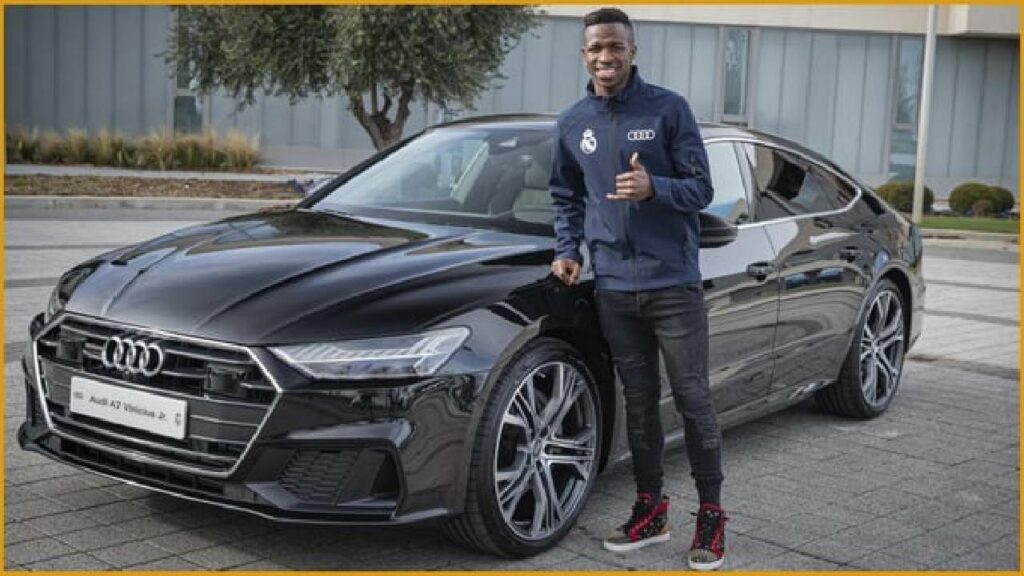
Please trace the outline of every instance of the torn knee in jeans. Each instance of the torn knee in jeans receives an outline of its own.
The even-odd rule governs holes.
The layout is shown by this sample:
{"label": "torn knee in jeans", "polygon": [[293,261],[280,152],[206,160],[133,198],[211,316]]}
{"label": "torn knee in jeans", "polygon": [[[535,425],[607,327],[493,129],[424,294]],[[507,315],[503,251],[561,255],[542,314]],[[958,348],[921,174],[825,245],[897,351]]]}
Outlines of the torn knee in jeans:
{"label": "torn knee in jeans", "polygon": [[637,353],[628,355],[614,357],[613,361],[616,367],[621,371],[639,368],[645,366],[647,362],[646,357],[644,354]]}

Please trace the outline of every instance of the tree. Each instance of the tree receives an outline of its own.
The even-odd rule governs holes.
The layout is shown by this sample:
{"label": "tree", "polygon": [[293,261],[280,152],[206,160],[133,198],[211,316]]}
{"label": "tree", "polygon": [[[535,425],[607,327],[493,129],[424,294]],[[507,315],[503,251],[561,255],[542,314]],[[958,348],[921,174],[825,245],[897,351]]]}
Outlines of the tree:
{"label": "tree", "polygon": [[253,104],[258,92],[287,96],[293,102],[310,95],[332,96],[343,92],[348,98],[352,112],[379,150],[400,138],[410,113],[410,102],[418,97],[446,108],[454,102],[471,109],[473,100],[497,77],[502,60],[537,21],[532,8],[503,6],[287,6],[247,7],[192,6],[175,8],[176,16],[168,58],[179,70],[190,75],[200,92],[222,89],[238,101],[240,108]]}

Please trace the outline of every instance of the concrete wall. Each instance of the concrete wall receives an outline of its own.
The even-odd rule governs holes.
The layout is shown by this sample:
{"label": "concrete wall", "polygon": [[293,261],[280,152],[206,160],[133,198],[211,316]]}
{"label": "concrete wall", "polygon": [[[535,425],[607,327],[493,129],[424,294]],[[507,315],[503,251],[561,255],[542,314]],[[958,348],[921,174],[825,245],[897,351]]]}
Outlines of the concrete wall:
{"label": "concrete wall", "polygon": [[[770,27],[903,34],[925,34],[927,4],[829,5],[825,4],[761,5],[752,4],[736,5],[688,4],[633,5],[625,8],[633,20],[757,27]],[[992,6],[959,4],[939,6],[937,17],[937,33],[941,35],[950,34],[994,35],[1018,37],[1019,6]],[[549,15],[579,18],[602,5],[551,5],[542,7]]]}
{"label": "concrete wall", "polygon": [[[5,66],[6,125],[45,129],[112,129],[139,135],[168,125],[172,119],[170,69],[163,60],[171,14],[166,7],[17,7],[6,7]],[[748,119],[751,126],[798,140],[830,157],[872,185],[887,180],[897,35],[765,27],[753,29]],[[1018,189],[1018,39],[947,36],[939,38],[929,153],[928,183],[942,198],[959,182],[974,179]],[[283,97],[261,97],[255,106],[237,112],[234,101],[220,94],[206,98],[206,115],[215,130],[239,129],[258,136],[268,158],[275,164],[344,170],[373,151],[368,137],[353,118],[343,97],[309,98],[292,106]],[[560,111],[582,95],[588,78],[580,60],[581,29],[578,17],[549,16],[506,58],[500,80],[478,100],[474,114]],[[720,26],[641,20],[636,24],[639,69],[646,79],[686,94],[698,118],[718,121]],[[437,107],[415,103],[405,134],[412,133],[441,118]],[[788,7],[805,13],[819,7]],[[657,10],[691,9],[677,6]]]}

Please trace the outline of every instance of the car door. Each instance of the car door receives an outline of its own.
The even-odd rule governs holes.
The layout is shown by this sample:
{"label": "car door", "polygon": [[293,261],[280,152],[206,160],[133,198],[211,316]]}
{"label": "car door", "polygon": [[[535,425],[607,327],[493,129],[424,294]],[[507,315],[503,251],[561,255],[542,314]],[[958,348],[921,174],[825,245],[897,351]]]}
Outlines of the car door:
{"label": "car door", "polygon": [[851,328],[855,323],[867,281],[873,252],[865,243],[864,235],[844,216],[858,193],[854,187],[833,171],[794,151],[766,144],[743,144],[744,155],[750,164],[754,183],[754,218],[763,224],[777,255],[776,265],[780,280],[780,303],[774,350],[774,374],[770,390],[771,402],[785,402],[835,379],[849,342]]}
{"label": "car door", "polygon": [[[709,378],[714,406],[724,426],[755,414],[763,403],[771,381],[773,339],[778,311],[779,275],[763,266],[774,261],[775,255],[764,227],[753,223],[748,192],[749,178],[739,160],[739,152],[733,141],[709,141],[706,146],[714,191],[713,203],[705,210],[739,226],[736,239],[725,246],[700,249],[700,259],[709,323]],[[662,359],[661,366],[661,414],[663,426],[670,441],[682,439],[682,419],[676,410]],[[612,455],[628,455],[625,426],[621,424],[625,414],[619,402],[616,444]]]}
{"label": "car door", "polygon": [[[778,273],[761,269],[750,270],[759,263],[774,262],[775,255],[764,228],[752,223],[747,183],[733,141],[716,141],[706,145],[714,192],[712,203],[706,210],[738,226],[736,240],[724,246],[700,249],[700,265],[704,285],[709,324],[709,378],[714,406],[719,413],[749,410],[753,413],[761,403],[770,385],[772,364],[771,355],[778,308]],[[662,422],[681,425],[683,421],[675,409],[664,366],[662,372]]]}

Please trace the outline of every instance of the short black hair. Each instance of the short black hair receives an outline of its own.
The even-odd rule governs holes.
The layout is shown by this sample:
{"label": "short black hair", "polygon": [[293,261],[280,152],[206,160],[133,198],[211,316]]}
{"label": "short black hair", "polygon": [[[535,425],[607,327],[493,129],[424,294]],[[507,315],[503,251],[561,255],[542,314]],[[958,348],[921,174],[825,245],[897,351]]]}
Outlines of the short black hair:
{"label": "short black hair", "polygon": [[614,23],[620,23],[626,26],[629,31],[631,40],[634,36],[634,32],[632,23],[626,13],[617,8],[602,8],[589,13],[584,16],[584,28],[594,25]]}

